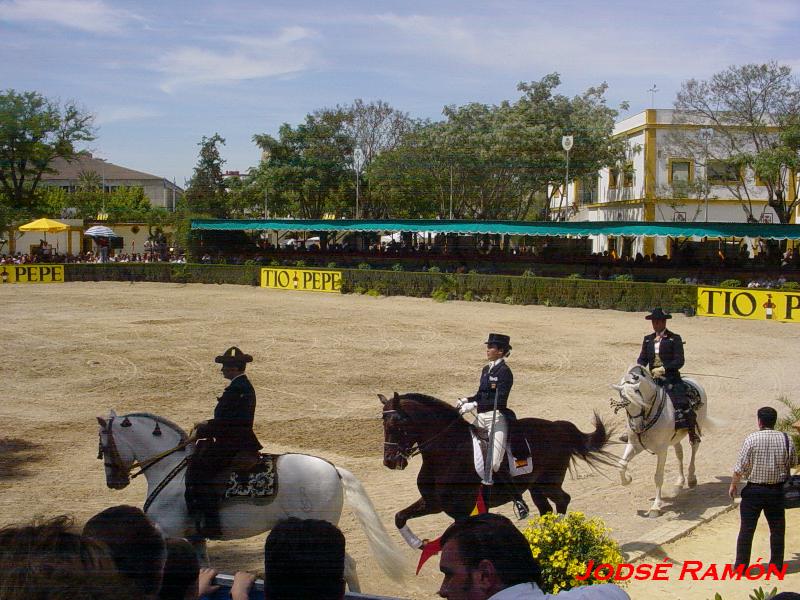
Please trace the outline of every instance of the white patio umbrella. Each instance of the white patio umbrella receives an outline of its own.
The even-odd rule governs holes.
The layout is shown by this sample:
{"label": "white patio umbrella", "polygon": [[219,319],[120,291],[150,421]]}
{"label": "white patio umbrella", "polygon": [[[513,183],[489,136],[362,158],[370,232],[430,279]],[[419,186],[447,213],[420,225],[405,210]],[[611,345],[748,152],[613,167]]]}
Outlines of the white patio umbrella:
{"label": "white patio umbrella", "polygon": [[119,237],[112,229],[106,226],[97,225],[91,227],[84,232],[84,235],[90,237],[105,237],[103,238]]}

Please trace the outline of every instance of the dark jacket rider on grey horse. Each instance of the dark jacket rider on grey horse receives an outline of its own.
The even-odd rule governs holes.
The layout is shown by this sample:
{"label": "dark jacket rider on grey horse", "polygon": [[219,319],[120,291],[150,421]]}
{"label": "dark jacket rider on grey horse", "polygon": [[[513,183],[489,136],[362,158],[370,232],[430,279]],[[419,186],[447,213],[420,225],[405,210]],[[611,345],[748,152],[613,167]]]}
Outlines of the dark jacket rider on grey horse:
{"label": "dark jacket rider on grey horse", "polygon": [[692,409],[686,390],[686,385],[681,378],[680,371],[684,364],[684,355],[683,342],[680,336],[666,328],[666,321],[672,318],[670,314],[664,312],[661,307],[657,307],[644,319],[652,321],[653,333],[644,337],[640,354],[637,360],[638,364],[649,368],[655,380],[666,389],[675,410],[675,429],[688,429],[690,441],[693,444],[700,441],[696,428],[696,415]]}

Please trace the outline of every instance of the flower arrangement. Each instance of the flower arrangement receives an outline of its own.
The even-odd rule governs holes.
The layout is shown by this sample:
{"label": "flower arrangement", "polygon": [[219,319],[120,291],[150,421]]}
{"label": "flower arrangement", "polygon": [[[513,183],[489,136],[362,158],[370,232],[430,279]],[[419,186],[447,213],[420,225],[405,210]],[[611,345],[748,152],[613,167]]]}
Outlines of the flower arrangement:
{"label": "flower arrangement", "polygon": [[624,561],[619,545],[609,536],[610,531],[599,518],[587,519],[582,512],[572,512],[565,516],[560,516],[550,513],[531,520],[529,526],[524,529],[523,533],[530,544],[533,556],[539,560],[542,572],[542,588],[545,593],[555,594],[562,590],[580,586],[612,582],[621,584],[613,579],[600,581],[591,576],[584,581],[575,580],[577,575],[582,575],[586,572],[588,561],[593,560],[595,564],[608,564],[614,567]]}

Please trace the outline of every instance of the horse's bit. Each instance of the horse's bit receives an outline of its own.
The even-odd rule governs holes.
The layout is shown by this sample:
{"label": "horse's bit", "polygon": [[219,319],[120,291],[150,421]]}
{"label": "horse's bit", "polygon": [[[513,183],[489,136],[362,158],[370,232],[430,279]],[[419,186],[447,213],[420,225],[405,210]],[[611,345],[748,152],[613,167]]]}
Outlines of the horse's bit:
{"label": "horse's bit", "polygon": [[[461,419],[460,415],[443,429],[427,440],[420,442],[410,443],[406,441],[402,442],[384,442],[384,446],[398,446],[396,453],[407,461],[413,457],[421,453],[425,448],[442,435]],[[383,410],[382,417],[392,413],[402,415],[399,410]],[[406,415],[399,417],[402,420],[410,420]],[[400,429],[403,437],[407,434],[404,429]]]}

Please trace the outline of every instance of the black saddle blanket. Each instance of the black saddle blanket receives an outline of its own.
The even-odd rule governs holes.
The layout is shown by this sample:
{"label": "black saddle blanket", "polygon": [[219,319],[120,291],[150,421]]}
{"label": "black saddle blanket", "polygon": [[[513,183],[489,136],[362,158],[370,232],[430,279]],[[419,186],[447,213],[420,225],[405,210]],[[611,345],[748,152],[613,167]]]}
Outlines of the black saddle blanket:
{"label": "black saddle blanket", "polygon": [[242,497],[260,498],[274,495],[276,481],[275,462],[278,455],[262,454],[256,467],[245,472],[231,472],[225,490],[225,498]]}

